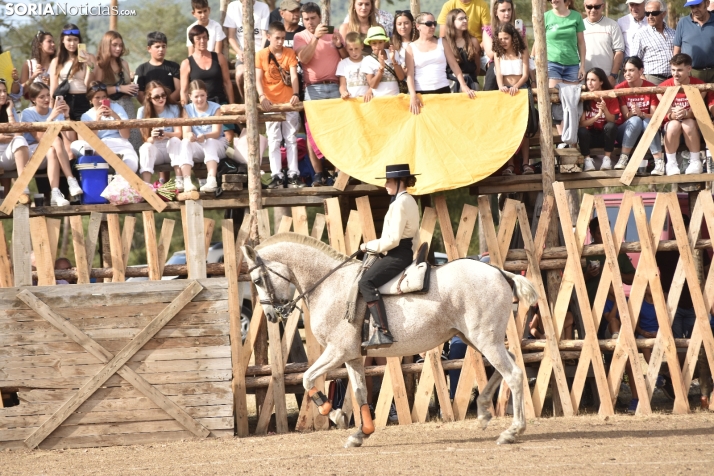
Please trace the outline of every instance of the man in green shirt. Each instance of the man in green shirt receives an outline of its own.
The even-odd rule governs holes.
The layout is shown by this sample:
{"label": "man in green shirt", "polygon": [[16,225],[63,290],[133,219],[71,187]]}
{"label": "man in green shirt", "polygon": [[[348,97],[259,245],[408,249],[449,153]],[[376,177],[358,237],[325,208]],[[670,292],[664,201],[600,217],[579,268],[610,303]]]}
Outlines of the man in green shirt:
{"label": "man in green shirt", "polygon": [[[586,256],[586,265],[584,273],[586,287],[589,298],[590,304],[592,306],[599,286],[606,258],[604,254],[602,255],[596,255]],[[618,254],[618,263],[623,283],[628,285],[632,284],[636,270],[633,266],[628,256],[624,253]],[[589,224],[589,229],[593,240],[591,244],[602,244],[603,242],[600,230],[598,218],[593,218]]]}

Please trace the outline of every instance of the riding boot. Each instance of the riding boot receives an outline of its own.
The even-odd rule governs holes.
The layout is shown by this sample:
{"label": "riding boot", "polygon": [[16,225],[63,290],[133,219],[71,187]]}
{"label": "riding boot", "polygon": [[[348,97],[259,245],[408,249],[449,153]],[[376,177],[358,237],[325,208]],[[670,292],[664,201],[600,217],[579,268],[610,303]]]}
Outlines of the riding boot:
{"label": "riding boot", "polygon": [[375,301],[367,302],[367,307],[375,323],[377,328],[368,342],[363,342],[362,347],[366,349],[377,349],[387,347],[395,342],[388,328],[388,324],[386,312],[382,298],[380,296],[379,299]]}

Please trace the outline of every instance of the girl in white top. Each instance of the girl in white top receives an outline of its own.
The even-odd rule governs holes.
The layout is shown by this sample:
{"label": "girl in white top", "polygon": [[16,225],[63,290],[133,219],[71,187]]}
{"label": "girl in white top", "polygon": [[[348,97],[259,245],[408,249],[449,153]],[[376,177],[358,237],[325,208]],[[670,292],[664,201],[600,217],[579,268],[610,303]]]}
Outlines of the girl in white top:
{"label": "girl in white top", "polygon": [[[154,165],[169,163],[174,167],[176,176],[182,176],[180,167],[182,131],[180,127],[167,126],[148,129],[141,129],[141,134],[145,142],[139,149],[140,174],[145,182],[150,183],[154,170]],[[161,83],[157,81],[151,81],[146,85],[144,106],[139,108],[137,115],[137,119],[156,118],[180,118],[180,106],[174,103],[170,97],[170,91]]]}
{"label": "girl in white top", "polygon": [[[494,63],[496,78],[499,90],[512,96],[518,94],[520,89],[526,88],[529,75],[529,63],[526,46],[524,40],[511,23],[502,23],[494,32]],[[524,136],[520,148],[523,160],[522,165],[523,174],[533,174],[534,170],[529,164],[529,140]],[[512,157],[502,175],[513,175],[514,171],[513,157]]]}
{"label": "girl in white top", "polygon": [[42,31],[38,31],[32,42],[32,51],[31,58],[26,61],[22,68],[20,80],[26,91],[33,82],[42,82],[49,86],[50,84],[50,78],[49,71],[51,62],[55,55],[56,51],[56,47],[54,39],[51,33]]}
{"label": "girl in white top", "polygon": [[[222,124],[183,126],[182,156],[180,162],[180,167],[182,175],[181,179],[177,176],[177,189],[187,192],[197,190],[191,179],[193,162],[203,160],[208,171],[206,184],[200,188],[200,192],[214,192],[217,188],[217,182],[216,178],[219,161],[225,157],[227,142],[223,134]],[[220,105],[207,100],[206,86],[202,80],[194,80],[189,85],[190,103],[184,108],[185,116],[193,118],[198,117],[218,116],[222,115]]]}
{"label": "girl in white top", "polygon": [[393,96],[399,94],[399,85],[398,81],[402,81],[406,76],[400,64],[399,54],[393,46],[389,46],[389,50],[385,50],[388,40],[383,28],[380,26],[370,28],[364,43],[370,45],[372,50],[372,54],[364,58],[362,65],[362,70],[366,75],[366,79],[375,97],[386,96]]}
{"label": "girl in white top", "polygon": [[[22,134],[8,133],[0,133],[0,168],[7,170],[14,170],[16,167],[20,174],[28,162],[30,157],[27,143]],[[4,78],[0,78],[0,124],[7,123],[15,123],[20,122],[14,107],[14,103],[9,97],[6,81]],[[11,184],[11,179],[6,179],[0,178],[0,181],[5,188],[6,193],[10,190]],[[29,189],[26,189],[24,193],[29,194]]]}
{"label": "girl in white top", "polygon": [[64,98],[70,108],[69,119],[74,120],[81,120],[81,116],[92,107],[86,97],[89,85],[94,79],[93,71],[96,63],[94,56],[88,53],[79,58],[78,53],[78,46],[82,41],[80,30],[75,24],[66,24],[63,28],[60,38],[59,54],[50,62],[50,92],[53,97],[58,86],[69,77],[69,94]]}
{"label": "girl in white top", "polygon": [[[113,120],[128,120],[127,112],[118,104],[110,101],[107,92],[107,86],[99,82],[92,82],[89,87],[87,98],[93,107],[81,116],[81,120],[86,122],[90,121]],[[95,131],[97,137],[117,155],[122,155],[122,161],[135,173],[138,168],[138,157],[133,147],[128,140],[130,133],[130,129],[125,128],[121,129],[105,129]],[[81,139],[71,143],[72,152],[76,156],[85,155],[85,149],[92,149],[87,142]]]}
{"label": "girl in white top", "polygon": [[469,98],[475,98],[475,92],[469,88],[465,81],[460,67],[450,46],[434,36],[436,25],[435,17],[430,13],[424,12],[418,15],[416,19],[417,28],[419,32],[419,38],[408,46],[406,52],[407,76],[407,82],[411,98],[410,109],[413,114],[419,114],[423,105],[416,93],[429,94],[439,94],[450,93],[449,84],[446,74],[446,64],[450,66],[461,87],[461,91],[467,94]]}
{"label": "girl in white top", "polygon": [[400,64],[406,75],[406,50],[407,46],[418,38],[419,34],[410,11],[401,11],[395,15],[395,18],[393,28],[393,33],[391,39],[391,45],[399,52]]}
{"label": "girl in white top", "polygon": [[[77,196],[84,193],[72,173],[69,158],[62,140],[63,133],[59,134],[48,151],[46,156],[47,166],[47,173],[51,188],[51,196],[50,205],[55,206],[66,206],[70,203],[59,190],[60,176],[60,168],[67,178],[70,195]],[[65,101],[59,99],[55,101],[55,108],[50,108],[50,99],[49,88],[45,83],[36,82],[31,85],[28,91],[28,96],[33,105],[22,112],[21,122],[41,122],[64,121],[70,109]],[[30,153],[34,153],[44,133],[40,132],[26,132],[24,137],[29,147]],[[23,172],[18,166],[18,173]]]}

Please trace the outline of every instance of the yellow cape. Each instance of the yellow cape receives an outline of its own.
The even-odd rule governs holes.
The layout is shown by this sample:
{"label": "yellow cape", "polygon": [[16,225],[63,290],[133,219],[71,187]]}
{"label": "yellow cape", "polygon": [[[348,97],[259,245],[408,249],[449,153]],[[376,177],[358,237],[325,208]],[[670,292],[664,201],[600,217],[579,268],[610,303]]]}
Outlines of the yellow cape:
{"label": "yellow cape", "polygon": [[419,115],[413,115],[409,110],[409,95],[374,98],[370,103],[364,103],[362,98],[306,101],[304,105],[313,138],[323,154],[340,170],[364,182],[382,186],[385,182],[374,178],[384,176],[386,164],[409,163],[413,172],[421,174],[412,193],[420,195],[467,186],[490,175],[501,167],[517,151],[526,130],[528,118],[528,96],[525,90],[520,90],[514,97],[499,91],[480,92],[470,101],[465,94],[422,95],[423,108]]}

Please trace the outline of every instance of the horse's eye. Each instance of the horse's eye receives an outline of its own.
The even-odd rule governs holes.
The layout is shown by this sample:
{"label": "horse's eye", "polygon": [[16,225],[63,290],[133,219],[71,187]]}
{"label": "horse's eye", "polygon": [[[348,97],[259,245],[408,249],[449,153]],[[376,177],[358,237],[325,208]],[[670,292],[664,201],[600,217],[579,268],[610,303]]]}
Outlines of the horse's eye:
{"label": "horse's eye", "polygon": [[261,278],[259,277],[260,278],[256,278],[253,282],[256,286],[259,286],[261,282]]}

